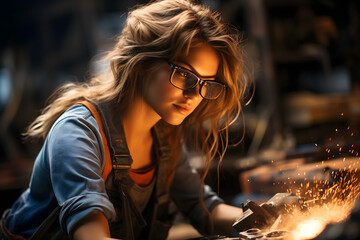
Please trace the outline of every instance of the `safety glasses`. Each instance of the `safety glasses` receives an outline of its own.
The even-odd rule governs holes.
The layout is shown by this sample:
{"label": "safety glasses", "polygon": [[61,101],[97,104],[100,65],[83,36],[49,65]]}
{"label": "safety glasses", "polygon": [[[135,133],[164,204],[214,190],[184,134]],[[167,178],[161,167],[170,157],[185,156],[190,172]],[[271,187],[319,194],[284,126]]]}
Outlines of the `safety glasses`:
{"label": "safety glasses", "polygon": [[214,80],[203,80],[190,70],[170,62],[168,63],[172,69],[172,72],[169,80],[171,84],[177,88],[184,90],[195,88],[199,83],[200,87],[199,90],[199,94],[205,99],[217,99],[220,95],[224,93],[226,88],[226,85]]}

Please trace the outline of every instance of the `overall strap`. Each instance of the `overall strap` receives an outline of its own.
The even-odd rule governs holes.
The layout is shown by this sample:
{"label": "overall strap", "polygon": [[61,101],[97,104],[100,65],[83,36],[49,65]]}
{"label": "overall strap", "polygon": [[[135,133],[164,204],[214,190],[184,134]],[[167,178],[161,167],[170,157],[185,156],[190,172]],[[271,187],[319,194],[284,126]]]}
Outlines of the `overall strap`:
{"label": "overall strap", "polygon": [[168,139],[163,129],[155,124],[154,131],[156,136],[159,154],[159,163],[157,171],[157,181],[155,189],[155,203],[153,207],[152,219],[149,234],[149,240],[165,239],[167,238],[168,232],[171,226],[173,221],[173,217],[169,218],[170,210],[170,197],[169,192],[166,186],[166,174],[169,170],[169,167],[171,159],[171,149],[169,144]]}
{"label": "overall strap", "polygon": [[123,215],[125,224],[127,229],[125,239],[133,240],[134,238],[132,219],[131,215],[133,212],[142,225],[146,225],[145,221],[134,205],[127,190],[127,187],[131,181],[128,172],[133,161],[130,155],[121,121],[118,112],[114,109],[112,104],[107,102],[98,104],[92,103],[88,101],[85,101],[80,103],[88,108],[98,123],[105,152],[105,165],[103,173],[103,178],[105,182],[112,169],[113,172],[114,180],[117,184],[119,194],[122,194]]}
{"label": "overall strap", "polygon": [[77,104],[81,104],[88,108],[88,109],[92,114],[98,124],[101,135],[102,143],[103,143],[103,147],[105,154],[105,164],[104,169],[102,174],[102,178],[103,178],[105,182],[107,178],[112,169],[110,153],[108,145],[107,138],[104,131],[102,119],[99,113],[96,108],[91,102],[87,101],[82,101]]}
{"label": "overall strap", "polygon": [[166,177],[171,159],[171,148],[168,141],[168,137],[166,135],[164,130],[159,127],[158,125],[154,125],[154,130],[156,137],[159,155],[159,160],[157,181],[156,192],[157,197],[160,202],[165,201],[169,198],[168,190],[166,187]]}
{"label": "overall strap", "polygon": [[105,153],[105,165],[102,177],[105,182],[112,169],[114,172],[120,172],[124,175],[128,174],[128,169],[130,168],[133,161],[127,146],[126,140],[123,128],[119,117],[114,113],[115,111],[111,108],[109,103],[102,103],[98,104],[87,101],[82,101],[78,104],[82,104],[87,107],[94,117],[98,124]]}
{"label": "overall strap", "polygon": [[[110,152],[111,160],[111,164],[113,171],[118,172],[122,172],[127,173],[130,168],[133,161],[130,154],[127,144],[124,131],[116,105],[111,103],[106,102],[95,105],[103,121],[104,132],[108,142],[108,147]],[[125,169],[127,171],[121,171]]]}

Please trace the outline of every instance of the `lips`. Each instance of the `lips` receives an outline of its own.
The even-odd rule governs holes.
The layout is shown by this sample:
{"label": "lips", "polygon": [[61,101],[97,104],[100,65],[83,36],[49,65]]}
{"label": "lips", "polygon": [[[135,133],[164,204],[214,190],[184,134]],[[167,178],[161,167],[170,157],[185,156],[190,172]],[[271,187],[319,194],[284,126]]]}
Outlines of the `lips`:
{"label": "lips", "polygon": [[183,105],[175,104],[172,105],[182,114],[185,115],[189,115],[191,112],[191,108],[187,106]]}

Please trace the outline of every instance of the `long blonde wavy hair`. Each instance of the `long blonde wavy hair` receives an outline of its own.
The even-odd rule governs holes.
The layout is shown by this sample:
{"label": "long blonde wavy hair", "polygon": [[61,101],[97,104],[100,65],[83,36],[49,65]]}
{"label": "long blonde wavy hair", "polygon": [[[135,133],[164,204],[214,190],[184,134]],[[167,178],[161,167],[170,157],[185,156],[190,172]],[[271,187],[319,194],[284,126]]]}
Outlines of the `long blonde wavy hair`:
{"label": "long blonde wavy hair", "polygon": [[53,95],[49,104],[28,128],[25,135],[29,137],[38,137],[45,138],[53,124],[60,115],[70,107],[81,100],[89,100],[97,102],[115,100],[126,110],[126,106],[131,106],[131,101],[136,94],[141,94],[145,73],[151,69],[158,61],[172,61],[187,53],[191,47],[200,42],[208,43],[215,49],[220,57],[220,64],[217,75],[220,80],[227,85],[226,92],[221,98],[214,100],[203,100],[194,112],[185,119],[180,126],[171,126],[171,134],[174,147],[185,142],[202,149],[206,156],[205,171],[202,179],[202,183],[208,171],[211,161],[218,155],[221,160],[228,145],[228,126],[235,121],[242,112],[242,101],[248,87],[248,77],[241,36],[237,30],[224,23],[219,14],[202,5],[192,3],[186,0],[161,0],[137,7],[129,12],[126,23],[114,47],[107,55],[104,60],[110,62],[108,71],[92,78],[83,83],[69,83],[59,88]]}

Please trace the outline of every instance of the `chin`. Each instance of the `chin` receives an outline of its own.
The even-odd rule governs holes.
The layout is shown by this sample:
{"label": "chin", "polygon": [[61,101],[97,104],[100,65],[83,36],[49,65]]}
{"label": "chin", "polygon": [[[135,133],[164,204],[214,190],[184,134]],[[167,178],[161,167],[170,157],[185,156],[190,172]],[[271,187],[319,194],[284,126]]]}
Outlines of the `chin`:
{"label": "chin", "polygon": [[164,121],[171,125],[173,125],[175,126],[179,125],[183,122],[185,118],[179,119],[180,118],[174,119],[169,119],[163,118]]}

